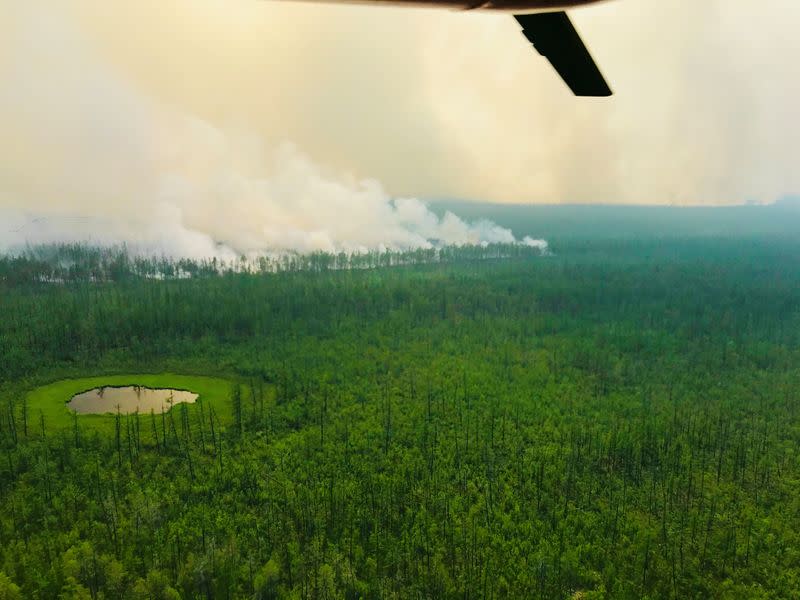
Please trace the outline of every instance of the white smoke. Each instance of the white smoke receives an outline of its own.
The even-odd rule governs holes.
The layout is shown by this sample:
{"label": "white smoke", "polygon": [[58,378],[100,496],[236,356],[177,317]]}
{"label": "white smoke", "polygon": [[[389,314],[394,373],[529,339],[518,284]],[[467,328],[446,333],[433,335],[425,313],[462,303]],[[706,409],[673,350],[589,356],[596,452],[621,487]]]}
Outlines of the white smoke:
{"label": "white smoke", "polygon": [[[254,134],[220,127],[163,105],[147,97],[109,65],[102,62],[63,13],[34,7],[17,12],[17,22],[0,47],[10,59],[0,65],[0,130],[5,138],[0,142],[0,248],[40,242],[85,241],[100,244],[124,242],[138,250],[196,257],[248,255],[279,251],[357,252],[375,249],[409,249],[441,244],[516,243],[511,231],[485,221],[469,224],[449,212],[439,219],[423,202],[412,198],[392,198],[376,180],[362,180],[326,170],[289,142],[269,144]],[[546,247],[545,241],[525,239],[524,244]]]}

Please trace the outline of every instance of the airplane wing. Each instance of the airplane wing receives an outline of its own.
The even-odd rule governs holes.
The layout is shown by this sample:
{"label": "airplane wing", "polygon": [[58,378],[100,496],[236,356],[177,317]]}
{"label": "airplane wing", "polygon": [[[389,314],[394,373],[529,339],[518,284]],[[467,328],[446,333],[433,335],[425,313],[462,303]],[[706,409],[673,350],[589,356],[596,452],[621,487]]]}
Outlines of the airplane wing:
{"label": "airplane wing", "polygon": [[551,12],[547,13],[515,15],[516,19],[523,28],[523,33],[539,52],[547,58],[576,96],[611,96],[612,92],[606,82],[586,47],[565,12]]}

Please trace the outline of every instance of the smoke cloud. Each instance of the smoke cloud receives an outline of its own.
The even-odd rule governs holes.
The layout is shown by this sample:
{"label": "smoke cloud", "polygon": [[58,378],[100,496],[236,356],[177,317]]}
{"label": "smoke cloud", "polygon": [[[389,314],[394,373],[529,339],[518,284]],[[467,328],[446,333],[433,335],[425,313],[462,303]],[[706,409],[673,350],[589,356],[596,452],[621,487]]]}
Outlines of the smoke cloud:
{"label": "smoke cloud", "polygon": [[0,4],[0,244],[86,238],[100,242],[121,240],[193,255],[258,252],[267,249],[332,250],[511,240],[512,232],[486,223],[466,224],[451,214],[440,220],[414,197],[458,197],[527,202],[717,203],[763,202],[800,191],[800,172],[793,163],[800,125],[794,114],[800,76],[796,63],[800,40],[794,33],[800,9],[792,0],[707,0],[618,0],[572,12],[573,19],[615,90],[614,98],[599,101],[573,98],[543,59],[532,50],[509,15],[233,0],[110,0],[34,0]]}
{"label": "smoke cloud", "polygon": [[[33,9],[26,11],[12,48],[16,58],[5,72],[0,101],[6,155],[0,171],[5,206],[0,213],[7,228],[0,235],[6,246],[32,241],[47,242],[87,239],[100,244],[126,241],[135,249],[193,256],[252,254],[269,251],[328,252],[428,247],[436,243],[447,244],[516,243],[511,231],[487,222],[468,224],[449,212],[440,219],[416,198],[391,198],[377,181],[348,178],[326,171],[290,143],[269,146],[256,134],[222,130],[198,118],[172,110],[144,96],[106,64],[96,58],[63,14]],[[527,239],[523,242],[533,246],[543,242]]]}

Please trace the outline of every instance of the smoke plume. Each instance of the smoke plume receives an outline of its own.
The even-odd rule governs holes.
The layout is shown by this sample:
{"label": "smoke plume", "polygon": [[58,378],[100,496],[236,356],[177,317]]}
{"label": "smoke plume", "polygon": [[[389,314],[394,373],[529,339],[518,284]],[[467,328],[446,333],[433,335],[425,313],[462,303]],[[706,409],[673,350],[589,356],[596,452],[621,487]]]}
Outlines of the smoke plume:
{"label": "smoke plume", "polygon": [[260,251],[266,248],[307,250],[409,247],[428,243],[509,240],[512,232],[485,224],[467,224],[452,216],[439,220],[418,200],[397,198],[456,197],[509,202],[592,202],[680,204],[764,203],[800,191],[800,171],[794,163],[800,128],[795,106],[800,86],[798,21],[800,6],[791,0],[672,0],[615,0],[571,12],[572,18],[617,94],[608,100],[574,99],[544,59],[529,46],[510,15],[239,0],[31,0],[0,3],[0,241],[5,244],[77,237],[98,241],[119,239],[194,253]]}
{"label": "smoke plume", "polygon": [[[94,55],[77,29],[59,12],[33,9],[25,12],[11,42],[12,60],[4,71],[0,96],[0,128],[6,134],[0,174],[2,245],[13,246],[28,242],[87,240],[101,245],[125,240],[134,250],[193,256],[224,256],[281,251],[359,252],[376,249],[409,249],[441,244],[516,243],[511,231],[486,221],[468,224],[450,212],[440,218],[415,198],[392,198],[376,180],[350,177],[325,170],[291,143],[268,144],[256,134],[221,128],[163,105],[140,93],[130,82]],[[546,247],[546,242],[525,238],[522,243]]]}

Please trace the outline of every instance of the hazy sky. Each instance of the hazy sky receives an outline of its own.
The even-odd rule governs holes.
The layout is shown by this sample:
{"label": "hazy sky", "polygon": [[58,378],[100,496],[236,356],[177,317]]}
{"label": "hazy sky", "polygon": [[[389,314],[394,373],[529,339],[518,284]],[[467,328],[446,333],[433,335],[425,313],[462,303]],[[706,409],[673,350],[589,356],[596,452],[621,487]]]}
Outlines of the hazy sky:
{"label": "hazy sky", "polygon": [[[0,215],[85,215],[112,220],[173,216],[192,234],[199,232],[214,239],[253,238],[242,247],[373,245],[377,239],[401,240],[433,226],[430,213],[399,214],[390,197],[457,197],[509,202],[592,202],[706,204],[769,201],[800,190],[795,154],[800,136],[796,107],[800,83],[800,36],[796,35],[800,6],[793,0],[617,0],[571,12],[574,21],[617,95],[609,99],[575,99],[544,60],[528,45],[511,15],[243,0],[3,0],[0,13]],[[297,236],[327,236],[326,240],[295,242]],[[388,219],[396,231],[374,230]]]}

